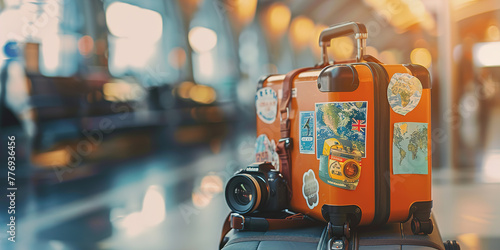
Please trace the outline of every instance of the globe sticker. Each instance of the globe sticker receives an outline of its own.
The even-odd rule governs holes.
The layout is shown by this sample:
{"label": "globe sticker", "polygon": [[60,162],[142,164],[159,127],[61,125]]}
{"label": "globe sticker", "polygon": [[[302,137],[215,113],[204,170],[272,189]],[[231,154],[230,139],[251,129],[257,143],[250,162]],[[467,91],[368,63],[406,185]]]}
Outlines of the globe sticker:
{"label": "globe sticker", "polygon": [[312,209],[318,205],[319,203],[319,184],[312,169],[309,169],[308,171],[304,173],[303,177],[303,181],[302,192],[307,204],[310,209]]}
{"label": "globe sticker", "polygon": [[256,162],[271,162],[273,166],[274,166],[276,170],[279,170],[279,156],[277,152],[276,151],[276,144],[274,140],[269,140],[269,139],[265,134],[261,134],[263,135],[258,136],[256,142],[255,148]]}
{"label": "globe sticker", "polygon": [[395,73],[392,77],[387,90],[387,97],[390,105],[393,111],[401,115],[405,115],[414,109],[418,104],[421,98],[422,94],[422,85],[419,79],[409,74],[405,73]]}
{"label": "globe sticker", "polygon": [[264,87],[266,88],[259,89],[256,94],[256,111],[259,119],[268,124],[272,124],[276,120],[277,112],[277,108],[278,100],[276,92],[270,87]]}

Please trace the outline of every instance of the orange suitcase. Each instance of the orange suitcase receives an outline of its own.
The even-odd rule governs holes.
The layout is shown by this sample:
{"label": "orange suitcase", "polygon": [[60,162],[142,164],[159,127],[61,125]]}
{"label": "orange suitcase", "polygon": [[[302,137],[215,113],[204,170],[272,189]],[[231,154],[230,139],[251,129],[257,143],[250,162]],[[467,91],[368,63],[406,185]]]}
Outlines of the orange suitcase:
{"label": "orange suitcase", "polygon": [[[373,57],[364,55],[367,33],[364,24],[350,22],[327,28],[321,33],[319,42],[323,49],[323,64],[311,68],[294,70],[286,75],[274,75],[263,78],[260,82],[256,97],[257,125],[256,161],[271,161],[285,178],[291,191],[289,207],[293,210],[330,222],[333,235],[348,235],[350,228],[359,225],[376,225],[391,222],[404,222],[412,217],[412,229],[415,234],[432,232],[431,211],[431,132],[430,79],[428,71],[423,66],[412,64],[384,65]],[[352,61],[330,64],[326,51],[332,38],[355,34],[357,45],[357,59]]]}

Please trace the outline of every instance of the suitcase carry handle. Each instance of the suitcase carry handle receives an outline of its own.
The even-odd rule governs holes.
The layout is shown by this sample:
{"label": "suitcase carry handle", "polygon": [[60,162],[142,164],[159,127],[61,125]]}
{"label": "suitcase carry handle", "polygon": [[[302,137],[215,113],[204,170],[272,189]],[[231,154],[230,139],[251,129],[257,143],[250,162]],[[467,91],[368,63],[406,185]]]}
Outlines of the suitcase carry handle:
{"label": "suitcase carry handle", "polygon": [[356,61],[359,62],[364,58],[364,54],[366,49],[366,40],[368,36],[366,26],[363,24],[355,22],[347,22],[333,26],[332,26],[322,31],[319,38],[319,46],[322,47],[322,53],[323,65],[327,65],[329,62],[327,51],[327,47],[329,47],[331,40],[335,38],[349,35],[354,34],[357,41],[357,50]]}

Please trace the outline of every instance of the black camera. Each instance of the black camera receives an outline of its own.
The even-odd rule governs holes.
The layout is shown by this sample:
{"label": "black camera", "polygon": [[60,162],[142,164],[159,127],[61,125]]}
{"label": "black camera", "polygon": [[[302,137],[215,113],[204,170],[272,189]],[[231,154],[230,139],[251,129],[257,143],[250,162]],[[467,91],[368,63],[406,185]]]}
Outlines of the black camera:
{"label": "black camera", "polygon": [[226,202],[233,212],[241,214],[247,214],[256,211],[279,211],[285,209],[288,203],[287,190],[287,186],[285,181],[279,171],[275,170],[272,164],[268,162],[262,163],[255,163],[235,174],[228,182],[226,186],[225,193]]}

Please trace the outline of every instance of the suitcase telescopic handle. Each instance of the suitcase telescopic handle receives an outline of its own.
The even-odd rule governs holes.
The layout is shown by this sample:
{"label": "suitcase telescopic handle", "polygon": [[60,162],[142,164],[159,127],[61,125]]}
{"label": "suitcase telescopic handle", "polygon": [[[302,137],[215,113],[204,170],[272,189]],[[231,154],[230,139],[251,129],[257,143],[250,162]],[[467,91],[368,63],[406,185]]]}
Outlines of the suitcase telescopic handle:
{"label": "suitcase telescopic handle", "polygon": [[327,49],[330,45],[331,40],[335,38],[349,35],[354,34],[355,38],[357,42],[357,50],[356,61],[359,62],[362,60],[366,49],[367,30],[364,24],[359,23],[355,22],[347,22],[332,26],[331,26],[321,32],[319,39],[319,46],[322,47],[322,55],[323,65],[329,64]]}

